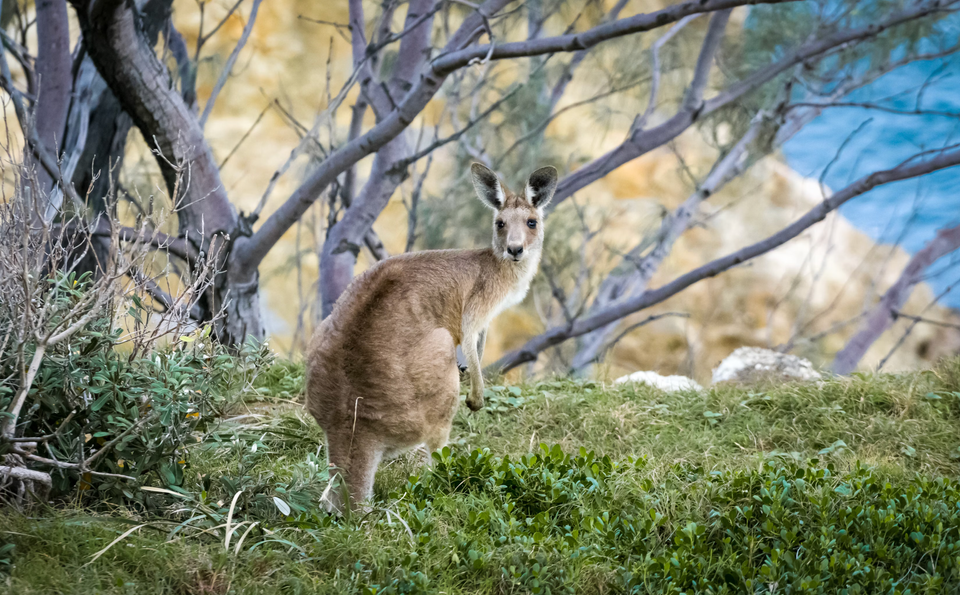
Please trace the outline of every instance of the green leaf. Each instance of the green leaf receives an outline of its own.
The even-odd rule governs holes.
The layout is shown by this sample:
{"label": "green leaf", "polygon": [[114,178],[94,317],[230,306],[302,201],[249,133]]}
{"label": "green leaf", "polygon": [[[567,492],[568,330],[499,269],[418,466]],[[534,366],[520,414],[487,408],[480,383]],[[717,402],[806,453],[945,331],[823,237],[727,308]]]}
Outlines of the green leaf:
{"label": "green leaf", "polygon": [[830,454],[843,448],[847,448],[847,444],[842,440],[838,440],[829,446],[818,451],[820,455]]}
{"label": "green leaf", "polygon": [[274,496],[272,501],[283,516],[289,516],[291,511],[290,506],[283,500],[278,497]]}
{"label": "green leaf", "polygon": [[94,401],[90,407],[91,411],[97,412],[104,406],[111,395],[108,393],[104,393],[98,398]]}

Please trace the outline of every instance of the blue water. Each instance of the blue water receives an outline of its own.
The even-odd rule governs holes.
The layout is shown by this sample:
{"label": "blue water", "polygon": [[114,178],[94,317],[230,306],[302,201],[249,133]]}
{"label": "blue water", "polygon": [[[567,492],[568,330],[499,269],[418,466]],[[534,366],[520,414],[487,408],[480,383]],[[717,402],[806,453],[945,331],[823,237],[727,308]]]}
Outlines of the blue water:
{"label": "blue water", "polygon": [[[918,152],[960,143],[960,116],[895,114],[867,108],[838,107],[827,110],[786,144],[783,151],[790,166],[802,175],[818,178],[829,168],[823,179],[828,188],[837,190],[874,171],[893,167]],[[839,211],[857,227],[879,242],[899,244],[911,254],[923,247],[939,229],[960,224],[960,166],[912,180],[906,180],[881,186],[845,204]],[[908,65],[895,70],[846,98],[847,102],[870,102],[899,110],[916,111],[921,88],[920,109],[960,114],[960,55]],[[945,292],[940,303],[960,309],[960,287],[949,290],[960,278],[960,254],[955,253],[942,259],[928,271],[927,280],[938,294]],[[842,153],[836,150],[846,141]]]}

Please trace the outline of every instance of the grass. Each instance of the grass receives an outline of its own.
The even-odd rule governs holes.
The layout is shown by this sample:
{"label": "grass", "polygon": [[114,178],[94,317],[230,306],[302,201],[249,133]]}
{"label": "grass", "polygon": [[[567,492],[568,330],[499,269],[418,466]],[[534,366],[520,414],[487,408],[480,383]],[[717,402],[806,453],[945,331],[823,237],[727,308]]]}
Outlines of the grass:
{"label": "grass", "polygon": [[[488,389],[485,412],[457,414],[450,449],[436,456],[433,471],[424,470],[411,455],[382,464],[377,478],[375,508],[365,514],[337,520],[317,510],[316,501],[329,483],[317,425],[295,403],[302,380],[302,367],[278,362],[257,379],[258,402],[246,402],[193,446],[182,484],[148,492],[151,510],[93,507],[85,500],[21,513],[0,509],[0,553],[0,580],[10,593],[513,593],[729,592],[784,593],[939,593],[960,591],[960,492],[955,481],[960,453],[960,360],[927,371],[900,375],[864,375],[815,383],[713,388],[705,393],[664,393],[645,386],[613,386],[566,380]],[[135,530],[93,559],[125,532]]]}

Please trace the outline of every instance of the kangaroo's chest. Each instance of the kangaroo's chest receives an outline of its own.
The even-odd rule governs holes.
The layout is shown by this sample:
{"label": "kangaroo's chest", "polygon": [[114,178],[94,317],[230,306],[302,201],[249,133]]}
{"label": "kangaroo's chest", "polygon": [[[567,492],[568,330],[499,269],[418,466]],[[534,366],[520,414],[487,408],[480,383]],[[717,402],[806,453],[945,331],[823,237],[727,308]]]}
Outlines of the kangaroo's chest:
{"label": "kangaroo's chest", "polygon": [[516,276],[495,295],[490,306],[481,318],[483,319],[482,327],[486,328],[494,318],[507,309],[519,304],[525,299],[537,269],[537,261],[528,262],[526,266],[516,272]]}

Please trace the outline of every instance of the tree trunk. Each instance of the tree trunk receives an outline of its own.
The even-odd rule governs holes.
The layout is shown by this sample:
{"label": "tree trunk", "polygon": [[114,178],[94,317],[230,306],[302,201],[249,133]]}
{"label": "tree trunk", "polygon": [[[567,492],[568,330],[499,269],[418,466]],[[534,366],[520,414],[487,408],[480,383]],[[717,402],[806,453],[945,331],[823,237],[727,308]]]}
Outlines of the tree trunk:
{"label": "tree trunk", "polygon": [[395,162],[407,156],[410,151],[405,135],[401,133],[377,152],[368,181],[341,220],[332,227],[324,243],[321,255],[320,274],[322,317],[329,315],[336,301],[352,280],[355,264],[366,235],[396,189],[406,176],[406,167],[400,171],[390,168]]}
{"label": "tree trunk", "polygon": [[[325,318],[331,311],[336,301],[352,280],[354,268],[361,247],[366,241],[373,224],[387,205],[392,195],[408,175],[406,166],[396,167],[398,163],[413,154],[404,131],[377,150],[368,180],[356,198],[348,200],[343,218],[331,227],[321,252],[320,273],[321,315]],[[369,102],[379,122],[393,110],[393,97],[401,97],[405,95],[428,56],[433,16],[420,20],[433,6],[432,0],[411,0],[404,21],[404,29],[408,32],[401,41],[398,58],[386,84],[390,94],[384,92],[384,87],[377,84],[375,72],[368,68],[362,70],[361,82],[364,97],[359,102]],[[351,39],[356,64],[362,66],[366,43],[362,27],[363,19],[362,2],[350,2],[351,22],[355,24]],[[352,190],[352,179],[349,184],[348,193]]]}
{"label": "tree trunk", "polygon": [[[242,221],[228,198],[219,176],[219,171],[195,115],[176,90],[165,65],[160,62],[139,23],[141,18],[130,4],[121,0],[103,0],[93,3],[82,0],[73,0],[90,57],[122,108],[157,152],[157,159],[178,218],[179,235],[192,245],[200,257],[193,267],[195,271],[200,269],[204,260],[215,259],[214,282],[198,304],[204,320],[217,319],[216,330],[221,341],[229,345],[241,344],[249,335],[262,340],[263,330],[257,293],[258,277],[256,267],[235,266],[230,254],[235,242],[249,235],[249,225]],[[169,0],[164,3],[165,14],[169,14]]]}
{"label": "tree trunk", "polygon": [[[56,156],[62,148],[63,136],[71,93],[71,60],[69,44],[69,25],[66,0],[38,0],[36,4],[38,49],[36,68],[38,83],[34,119],[38,138],[49,153]],[[58,211],[62,200],[62,194],[54,191],[55,181],[44,168],[37,166],[37,178],[39,182],[41,195],[46,206],[42,215],[45,221],[50,222]]]}

